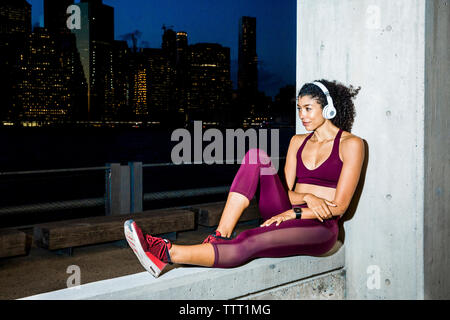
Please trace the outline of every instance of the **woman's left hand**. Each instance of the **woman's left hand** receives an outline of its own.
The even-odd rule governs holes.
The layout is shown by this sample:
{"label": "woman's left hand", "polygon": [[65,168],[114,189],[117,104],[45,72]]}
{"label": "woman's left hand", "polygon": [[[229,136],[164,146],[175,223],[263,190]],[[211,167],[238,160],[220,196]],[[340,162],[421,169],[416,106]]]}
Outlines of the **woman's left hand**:
{"label": "woman's left hand", "polygon": [[295,212],[291,209],[272,217],[264,222],[261,226],[261,227],[266,226],[268,226],[274,223],[276,223],[276,226],[278,226],[281,222],[295,219],[297,217],[296,216]]}

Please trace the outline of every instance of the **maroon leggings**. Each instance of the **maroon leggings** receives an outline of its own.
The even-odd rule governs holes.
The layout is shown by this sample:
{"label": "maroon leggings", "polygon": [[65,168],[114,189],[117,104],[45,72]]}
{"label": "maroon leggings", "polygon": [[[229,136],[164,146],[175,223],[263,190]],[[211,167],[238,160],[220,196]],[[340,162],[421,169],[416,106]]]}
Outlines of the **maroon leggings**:
{"label": "maroon leggings", "polygon": [[[215,255],[214,267],[224,268],[238,266],[252,259],[262,257],[281,257],[297,255],[307,255],[316,256],[324,254],[331,249],[337,240],[338,232],[338,217],[322,221],[315,219],[296,219],[283,222],[277,227],[275,223],[267,227],[259,227],[241,232],[235,239],[213,244]],[[290,209],[295,206],[308,207],[304,205],[292,205],[288,197],[287,186],[283,184],[271,163],[270,158],[264,151],[257,149],[250,149],[245,156],[230,188],[230,192],[236,192],[245,196],[250,200],[254,197],[259,183],[260,189],[260,195],[258,205],[261,216],[265,220]]]}

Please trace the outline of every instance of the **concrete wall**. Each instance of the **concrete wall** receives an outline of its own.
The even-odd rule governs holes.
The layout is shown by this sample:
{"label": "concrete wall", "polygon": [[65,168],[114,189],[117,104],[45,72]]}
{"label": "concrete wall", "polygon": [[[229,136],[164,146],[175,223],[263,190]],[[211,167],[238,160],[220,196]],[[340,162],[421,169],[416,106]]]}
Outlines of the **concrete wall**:
{"label": "concrete wall", "polygon": [[[355,101],[357,115],[352,132],[366,140],[367,146],[367,166],[362,181],[362,192],[354,212],[346,212],[343,229],[346,252],[346,287],[348,299],[420,299],[444,292],[444,286],[449,292],[448,279],[442,279],[443,267],[448,264],[448,210],[449,196],[448,73],[448,1],[404,0],[297,0],[297,86],[298,91],[303,83],[322,78],[363,87]],[[446,68],[434,65],[433,55],[447,61]],[[424,248],[426,269],[434,274],[424,277]],[[297,133],[305,132],[297,119]],[[434,171],[427,168],[424,194],[425,167],[431,165]],[[435,283],[441,281],[440,289],[433,290]],[[425,38],[427,45],[427,59],[425,59]],[[431,27],[440,32],[438,38]],[[434,10],[440,6],[442,11]]]}
{"label": "concrete wall", "polygon": [[236,299],[239,300],[341,300],[345,299],[345,271],[341,269],[337,271],[327,273],[307,279],[303,279],[298,281],[260,292]]}
{"label": "concrete wall", "polygon": [[445,0],[427,1],[425,56],[425,111],[425,175],[424,232],[424,268],[425,299],[450,299],[450,278],[447,273],[450,265],[450,130],[450,45],[450,0]]}

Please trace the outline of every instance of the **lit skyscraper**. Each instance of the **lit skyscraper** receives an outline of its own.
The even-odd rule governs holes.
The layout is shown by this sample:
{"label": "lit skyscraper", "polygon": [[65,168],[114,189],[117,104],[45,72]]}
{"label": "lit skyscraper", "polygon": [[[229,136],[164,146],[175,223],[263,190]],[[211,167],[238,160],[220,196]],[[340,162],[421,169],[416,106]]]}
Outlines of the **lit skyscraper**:
{"label": "lit skyscraper", "polygon": [[131,74],[130,81],[131,101],[132,111],[135,115],[135,119],[139,121],[160,121],[168,116],[169,107],[169,103],[173,97],[172,87],[174,75],[174,70],[171,66],[163,50],[156,48],[143,48],[132,54],[130,65],[130,70]]}
{"label": "lit skyscraper", "polygon": [[147,80],[147,70],[144,66],[134,73],[134,87],[135,107],[134,112],[138,118],[148,115],[147,96],[147,90],[148,92],[147,85],[148,85]]}
{"label": "lit skyscraper", "polygon": [[198,120],[221,121],[223,112],[226,112],[231,100],[231,92],[232,86],[230,78],[230,49],[214,43],[199,43],[190,46],[190,72],[189,105],[188,110],[189,120]]}
{"label": "lit skyscraper", "polygon": [[[59,68],[52,67],[53,76],[47,77],[48,81],[52,81],[53,78],[58,76],[63,79],[65,90],[55,90],[55,93],[48,92],[53,96],[48,98],[49,101],[56,100],[63,102],[59,105],[63,110],[67,110],[65,117],[68,120],[80,120],[86,118],[87,114],[85,108],[87,104],[87,81],[84,75],[80,55],[77,48],[76,37],[67,26],[67,20],[69,16],[67,10],[74,2],[74,0],[44,0],[44,17],[45,31],[40,31],[41,34],[48,34],[52,41],[54,52],[45,56],[50,61],[60,61]],[[51,87],[52,83],[46,83],[46,80],[40,80],[45,88]],[[45,45],[44,41],[34,41],[35,45],[41,43]],[[30,63],[35,64],[36,58],[30,59]],[[31,70],[36,66],[30,65],[28,70]],[[45,52],[45,47],[40,51]],[[51,107],[46,109],[51,112]],[[58,97],[57,94],[63,95]]]}
{"label": "lit skyscraper", "polygon": [[112,107],[106,103],[111,100],[113,84],[112,66],[113,60],[114,22],[114,8],[103,4],[101,0],[82,0],[77,4],[80,8],[81,14],[81,28],[72,30],[76,36],[77,47],[80,54],[81,61],[86,79],[88,84],[88,102],[87,111],[89,120],[100,120],[103,114],[108,113],[107,108]]}
{"label": "lit skyscraper", "polygon": [[177,42],[176,77],[177,103],[175,112],[184,117],[186,117],[186,113],[188,106],[188,94],[189,72],[189,51],[187,33],[182,31],[177,32],[176,44]]}
{"label": "lit skyscraper", "polygon": [[31,30],[31,5],[27,1],[23,0],[2,0],[0,3],[0,34],[20,34],[29,33]]}
{"label": "lit skyscraper", "polygon": [[239,69],[238,70],[238,87],[240,91],[255,93],[258,89],[258,82],[257,61],[258,63],[256,48],[256,18],[248,17],[241,17],[239,21],[239,37],[238,60]]}
{"label": "lit skyscraper", "polygon": [[146,48],[142,51],[149,69],[148,82],[148,105],[150,114],[155,114],[161,117],[161,114],[166,114],[169,112],[170,102],[174,92],[171,92],[172,79],[174,78],[174,70],[169,63],[161,49],[153,48]]}
{"label": "lit skyscraper", "polygon": [[239,98],[250,114],[254,114],[256,97],[258,92],[258,72],[257,67],[258,61],[256,47],[256,18],[243,16],[239,20],[239,35],[238,58],[238,92]]}
{"label": "lit skyscraper", "polygon": [[130,108],[130,64],[129,60],[131,52],[126,41],[114,41],[113,43],[112,84],[111,94],[110,96],[112,100],[108,102],[109,108],[105,111],[104,116],[105,120],[129,119],[132,112]]}
{"label": "lit skyscraper", "polygon": [[163,35],[162,44],[162,48],[169,61],[171,65],[175,66],[176,65],[177,57],[177,36],[175,31],[171,29],[164,26],[163,27],[164,32]]}
{"label": "lit skyscraper", "polygon": [[17,99],[17,72],[20,68],[21,60],[23,56],[28,35],[31,31],[31,6],[26,0],[2,0],[0,3],[0,95],[2,98],[2,103],[0,109],[0,120],[16,120],[21,108]]}
{"label": "lit skyscraper", "polygon": [[36,27],[29,37],[25,52],[21,57],[20,79],[17,84],[17,97],[20,102],[21,109],[20,118],[24,123],[33,123],[33,125],[40,125],[53,123],[56,121],[66,120],[72,107],[71,98],[67,84],[70,78],[70,74],[65,74],[60,62],[56,41],[46,29]]}

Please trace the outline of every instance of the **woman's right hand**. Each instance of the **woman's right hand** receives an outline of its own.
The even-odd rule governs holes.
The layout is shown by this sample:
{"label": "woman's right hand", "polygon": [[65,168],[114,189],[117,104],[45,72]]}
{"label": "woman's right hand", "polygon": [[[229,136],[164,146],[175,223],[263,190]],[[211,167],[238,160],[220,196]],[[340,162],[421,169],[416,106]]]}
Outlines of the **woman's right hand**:
{"label": "woman's right hand", "polygon": [[333,216],[328,206],[332,206],[334,207],[338,206],[331,201],[316,196],[312,194],[309,194],[304,197],[304,200],[309,208],[310,208],[320,221],[323,222],[323,219],[329,219],[333,217]]}

